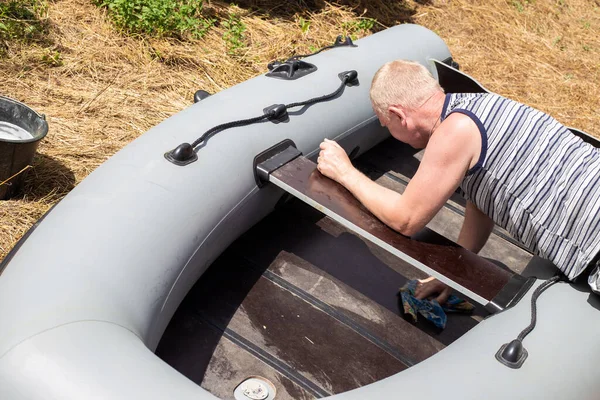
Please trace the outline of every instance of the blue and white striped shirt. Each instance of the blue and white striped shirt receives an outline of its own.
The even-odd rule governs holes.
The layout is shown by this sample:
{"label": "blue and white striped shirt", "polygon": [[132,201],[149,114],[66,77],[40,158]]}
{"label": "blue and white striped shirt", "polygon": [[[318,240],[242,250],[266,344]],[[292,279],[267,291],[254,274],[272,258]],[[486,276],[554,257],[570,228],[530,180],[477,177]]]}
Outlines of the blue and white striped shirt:
{"label": "blue and white striped shirt", "polygon": [[512,100],[490,93],[478,94],[447,94],[442,113],[442,120],[452,113],[457,112],[467,115],[477,124],[482,137],[481,155],[476,165],[467,174],[460,185],[466,198],[537,255],[553,262],[569,279],[573,279],[583,272],[600,250],[600,151],[574,135],[565,127],[547,114]]}

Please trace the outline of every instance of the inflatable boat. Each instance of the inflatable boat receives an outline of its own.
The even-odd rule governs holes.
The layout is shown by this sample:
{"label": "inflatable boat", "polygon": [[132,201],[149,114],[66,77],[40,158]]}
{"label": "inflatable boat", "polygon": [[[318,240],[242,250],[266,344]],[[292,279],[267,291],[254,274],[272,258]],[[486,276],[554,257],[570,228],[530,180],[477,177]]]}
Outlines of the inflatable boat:
{"label": "inflatable boat", "polygon": [[[581,285],[550,280],[555,271],[497,230],[490,242],[487,259],[465,251],[448,240],[461,209],[460,199],[451,200],[441,213],[449,216],[422,237],[406,238],[385,230],[337,187],[314,171],[314,160],[324,137],[338,141],[372,178],[391,186],[405,184],[418,162],[418,154],[390,141],[371,109],[368,92],[373,75],[384,62],[408,58],[426,65],[447,91],[486,90],[458,70],[445,43],[435,33],[416,25],[400,25],[355,42],[340,40],[325,53],[270,64],[270,72],[213,95],[196,95],[198,102],[148,131],[99,167],[33,226],[0,265],[0,398],[9,400],[56,399],[299,399],[332,397],[340,400],[406,398],[497,399],[596,399],[600,386],[594,362],[600,355],[598,298]],[[398,313],[395,291],[408,278],[423,277],[432,273],[478,305],[479,314],[452,318],[443,333],[406,322]],[[585,140],[595,143],[593,137],[573,130]],[[390,167],[380,165],[393,161],[400,163]]]}

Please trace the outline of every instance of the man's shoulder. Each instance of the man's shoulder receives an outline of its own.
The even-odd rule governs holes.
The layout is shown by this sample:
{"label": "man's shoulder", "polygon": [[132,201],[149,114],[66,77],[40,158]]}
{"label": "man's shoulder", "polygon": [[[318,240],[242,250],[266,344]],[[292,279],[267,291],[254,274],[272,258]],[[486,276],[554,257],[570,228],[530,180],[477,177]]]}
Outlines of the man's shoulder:
{"label": "man's shoulder", "polygon": [[468,110],[463,110],[461,109],[448,115],[442,122],[438,129],[444,132],[454,135],[452,136],[460,135],[460,133],[465,133],[467,138],[470,132],[478,133],[478,128],[479,118],[473,113]]}
{"label": "man's shoulder", "polygon": [[459,112],[451,114],[441,123],[432,136],[428,145],[431,153],[442,153],[452,158],[459,159],[463,159],[471,164],[473,160],[478,160],[481,149],[482,136],[480,125],[472,116]]}

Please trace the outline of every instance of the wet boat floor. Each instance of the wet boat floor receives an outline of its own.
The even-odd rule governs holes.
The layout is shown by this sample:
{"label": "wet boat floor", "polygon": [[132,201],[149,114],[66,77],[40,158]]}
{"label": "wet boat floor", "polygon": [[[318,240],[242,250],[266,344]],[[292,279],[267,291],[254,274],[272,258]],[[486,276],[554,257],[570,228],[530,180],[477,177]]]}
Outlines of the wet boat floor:
{"label": "wet boat floor", "polygon": [[[277,389],[276,399],[313,399],[347,391],[388,377],[426,359],[451,343],[477,324],[486,313],[478,306],[474,315],[449,315],[446,329],[440,331],[422,319],[416,325],[404,319],[397,292],[408,280],[426,277],[424,273],[349,231],[296,198],[283,203],[270,215],[239,238],[213,264],[191,290],[172,319],[157,349],[157,355],[183,374],[219,398],[232,399],[235,388],[248,377],[258,376],[268,379]],[[355,161],[355,165],[377,182],[401,192],[418,166],[418,154],[390,138]],[[510,242],[506,233],[496,230],[482,254],[520,273],[532,256]],[[460,197],[454,197],[428,227],[455,241],[465,207]]]}

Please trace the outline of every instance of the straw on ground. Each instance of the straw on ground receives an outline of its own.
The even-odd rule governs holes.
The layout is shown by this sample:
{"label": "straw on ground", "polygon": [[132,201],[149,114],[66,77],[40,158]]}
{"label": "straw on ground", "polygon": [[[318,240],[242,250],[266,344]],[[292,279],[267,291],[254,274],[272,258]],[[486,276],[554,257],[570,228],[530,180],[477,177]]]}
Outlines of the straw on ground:
{"label": "straw on ground", "polygon": [[194,91],[203,89],[213,93],[265,72],[267,62],[296,53],[306,53],[331,43],[339,33],[360,37],[400,22],[414,22],[432,29],[444,39],[462,68],[491,90],[529,104],[550,113],[565,124],[577,127],[595,135],[600,135],[600,62],[600,7],[597,0],[526,0],[451,0],[418,1],[351,0],[329,3],[319,0],[276,1],[272,0],[242,0],[236,6],[205,0],[202,12],[217,20],[200,38],[129,36],[113,23],[105,8],[98,8],[93,1],[55,0],[46,3],[34,41],[2,41],[3,53],[0,57],[0,93],[21,101],[47,116],[50,129],[29,172],[23,195],[13,200],[0,202],[0,259],[4,256],[29,227],[47,210],[106,159],[154,125],[190,105]]}

